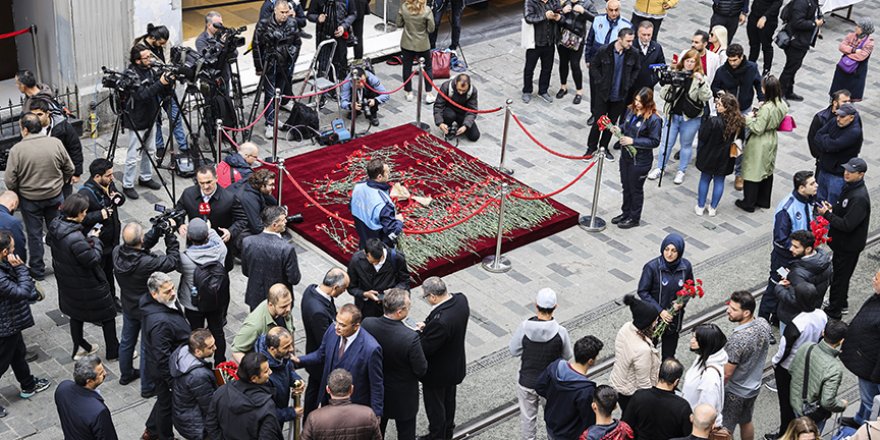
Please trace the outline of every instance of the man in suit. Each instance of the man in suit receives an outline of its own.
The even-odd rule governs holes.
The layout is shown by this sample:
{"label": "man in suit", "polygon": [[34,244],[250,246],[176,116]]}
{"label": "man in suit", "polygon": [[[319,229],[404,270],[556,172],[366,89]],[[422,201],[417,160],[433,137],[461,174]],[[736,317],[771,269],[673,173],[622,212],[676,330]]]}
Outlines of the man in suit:
{"label": "man in suit", "polygon": [[428,365],[427,371],[422,380],[425,409],[429,424],[429,434],[418,439],[422,440],[451,439],[454,427],[456,386],[463,381],[466,373],[465,339],[470,311],[467,298],[461,293],[449,294],[444,283],[439,277],[430,277],[423,282],[423,297],[433,307],[426,320],[418,325],[421,330],[421,343]]}
{"label": "man in suit", "polygon": [[241,259],[243,274],[248,277],[248,282],[245,297],[245,302],[252,311],[259,305],[271,285],[279,283],[283,284],[292,290],[293,286],[299,283],[301,277],[294,245],[280,235],[287,230],[286,221],[286,210],[278,206],[269,206],[260,214],[265,228],[261,234],[249,236],[243,240]]}
{"label": "man in suit", "polygon": [[[216,171],[212,165],[203,165],[196,169],[196,180],[197,184],[185,189],[178,200],[176,208],[186,211],[188,220],[199,218],[210,222],[211,227],[215,229],[226,245],[230,246],[236,230],[233,226],[232,208],[234,200],[234,193],[218,185]],[[227,253],[226,265],[227,271],[232,270],[233,252]]]}
{"label": "man in suit", "polygon": [[398,440],[416,440],[416,417],[418,410],[419,380],[427,370],[427,363],[421,345],[419,335],[414,329],[407,327],[403,320],[407,318],[411,305],[410,293],[406,290],[393,288],[387,291],[383,300],[384,316],[366,318],[363,323],[363,328],[376,338],[382,348],[385,391],[385,400],[381,422],[381,430],[384,437],[389,418],[396,421]]}
{"label": "man in suit", "polygon": [[638,75],[627,98],[627,102],[631,102],[633,93],[639,91],[643,87],[647,87],[653,91],[656,85],[660,80],[655,70],[650,66],[658,64],[666,64],[665,57],[662,46],[654,39],[655,29],[654,25],[650,20],[645,20],[638,24],[637,32],[637,40],[634,45],[637,52],[640,68]]}
{"label": "man in suit", "polygon": [[381,240],[375,238],[366,240],[365,249],[357,251],[352,257],[348,267],[348,274],[351,280],[347,291],[356,298],[354,302],[365,317],[377,317],[382,316],[381,302],[385,290],[392,288],[408,289],[410,276],[404,254],[397,250],[385,246]]}
{"label": "man in suit", "polygon": [[[335,299],[345,292],[349,284],[349,278],[345,270],[340,268],[332,268],[325,275],[321,285],[313,284],[307,287],[302,296],[301,305],[302,320],[306,335],[306,353],[312,353],[319,348],[323,337],[328,327],[334,322],[337,312],[335,304]],[[304,412],[304,419],[312,411],[316,409],[319,384],[318,380],[310,380],[305,393]],[[318,378],[322,372],[322,366],[318,365],[305,368],[310,378]]]}
{"label": "man in suit", "polygon": [[342,368],[350,372],[353,378],[354,392],[351,397],[351,402],[370,406],[378,418],[383,416],[384,390],[383,384],[382,349],[376,339],[365,330],[361,329],[362,314],[354,304],[345,304],[339,309],[333,326],[328,328],[318,349],[300,358],[293,357],[294,362],[300,367],[323,365],[316,405],[326,405],[329,401],[326,387],[330,373],[337,368]]}

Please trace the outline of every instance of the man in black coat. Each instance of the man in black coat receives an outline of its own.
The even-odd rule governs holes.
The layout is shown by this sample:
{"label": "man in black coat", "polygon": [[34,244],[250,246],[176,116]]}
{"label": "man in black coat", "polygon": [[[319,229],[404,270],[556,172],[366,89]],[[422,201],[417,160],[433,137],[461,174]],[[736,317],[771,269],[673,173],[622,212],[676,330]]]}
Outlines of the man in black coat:
{"label": "man in black coat", "polygon": [[[779,77],[784,97],[790,101],[803,101],[803,97],[794,93],[795,75],[802,65],[805,57],[810,47],[814,46],[820,28],[824,22],[817,0],[793,0],[785,7],[790,8],[790,15],[784,26],[791,36],[791,42],[784,50],[786,57],[786,62]],[[785,16],[785,9],[782,14]]]}
{"label": "man in black coat", "polygon": [[276,416],[275,405],[272,399],[272,388],[268,383],[271,372],[266,357],[262,354],[252,352],[245,355],[239,364],[238,373],[240,380],[230,382],[220,387],[213,395],[206,421],[206,428],[210,439],[240,439],[283,440],[282,428]]}
{"label": "man in black coat", "polygon": [[383,312],[381,305],[382,298],[385,290],[392,288],[408,289],[410,277],[404,254],[392,248],[388,248],[378,239],[374,238],[366,241],[365,250],[360,250],[353,255],[348,267],[348,273],[350,280],[348,291],[355,299],[355,304],[361,311],[364,317],[375,317],[382,316]]}
{"label": "man in black coat", "polygon": [[637,31],[637,37],[638,41],[634,44],[638,57],[638,61],[640,68],[638,75],[635,80],[632,87],[632,93],[627,98],[627,102],[632,102],[632,94],[646,87],[653,91],[655,86],[659,82],[659,78],[655,71],[651,66],[654,65],[664,65],[666,62],[662,46],[657,41],[653,39],[654,31],[654,26],[651,21],[645,20],[640,23],[633,23],[638,26]]}
{"label": "man in black coat", "polygon": [[[337,312],[335,301],[349,286],[349,277],[345,270],[340,268],[332,268],[325,275],[320,285],[312,284],[308,286],[302,294],[301,311],[302,321],[306,336],[306,353],[311,353],[319,348],[324,334],[329,327],[334,323]],[[317,408],[317,399],[319,388],[319,380],[309,380],[306,387],[303,418],[307,418],[309,413]],[[305,368],[310,378],[316,378],[322,375],[323,370],[322,366],[310,366]]]}
{"label": "man in black coat", "polygon": [[829,235],[832,239],[829,245],[834,253],[832,260],[833,273],[829,296],[829,306],[824,309],[829,318],[840,320],[843,314],[847,313],[848,305],[847,301],[850,279],[858,262],[860,254],[865,249],[870,218],[871,205],[869,194],[864,181],[867,164],[863,159],[856,157],[843,164],[845,184],[839,198],[833,207],[825,200],[822,206],[817,208],[817,212],[830,222]]}
{"label": "man in black coat", "polygon": [[836,117],[836,112],[842,104],[851,102],[851,93],[847,90],[843,89],[832,93],[830,105],[824,109],[815,114],[811,122],[808,132],[807,140],[811,156],[816,159],[816,166],[815,175],[819,175],[819,158],[821,154],[815,139],[818,132],[828,121]]}
{"label": "man in black coat", "polygon": [[[292,9],[293,3],[285,0],[275,1],[273,15],[260,19],[255,28],[252,46],[253,62],[258,75],[264,75],[261,81],[264,97],[264,105],[268,106],[265,117],[265,139],[271,139],[274,134],[274,128],[275,114],[274,105],[268,105],[274,98],[276,88],[282,91],[286,96],[291,93],[290,83],[294,67],[298,58],[302,44],[299,29],[306,27],[306,15],[301,6]],[[280,105],[292,105],[283,100]]]}
{"label": "man in black coat", "polygon": [[403,320],[407,318],[411,305],[410,293],[402,289],[391,289],[386,292],[383,300],[384,316],[366,318],[361,325],[375,338],[382,348],[385,397],[382,417],[380,423],[383,438],[389,419],[394,419],[396,424],[398,440],[416,440],[416,417],[418,410],[419,380],[427,370],[427,364],[418,333],[412,328],[407,327]]}
{"label": "man in black coat", "polygon": [[106,371],[98,355],[88,355],[75,362],[73,377],[74,381],[66,380],[60,383],[56,389],[54,399],[64,438],[71,439],[117,440],[117,435],[110,411],[105,403],[101,393],[96,390],[104,381],[106,376]]}
{"label": "man in black coat", "polygon": [[294,351],[293,338],[290,332],[283,327],[277,326],[272,328],[266,333],[259,337],[254,346],[256,352],[264,354],[267,358],[271,372],[268,384],[272,386],[276,415],[282,426],[287,422],[294,421],[301,412],[301,407],[290,407],[291,392],[301,393],[304,385],[302,379],[295,371],[295,367],[291,358]]}
{"label": "man in black coat", "polygon": [[301,278],[295,247],[288,239],[284,238],[281,234],[286,231],[286,210],[278,206],[271,206],[264,209],[261,215],[264,226],[262,233],[247,237],[243,242],[241,258],[242,272],[248,279],[247,288],[245,294],[245,302],[252,312],[261,303],[266,296],[271,286],[278,283],[283,284],[293,292],[293,286],[299,283]]}
{"label": "man in black coat", "polygon": [[862,121],[854,105],[850,103],[841,105],[835,112],[835,117],[827,121],[824,126],[819,129],[815,136],[814,144],[819,152],[818,166],[819,172],[817,179],[819,186],[817,197],[819,201],[828,201],[829,204],[834,205],[842,190],[845,183],[843,165],[860,154],[863,141],[863,130]]}
{"label": "man in black coat", "polygon": [[749,0],[714,0],[712,5],[713,13],[710,20],[710,24],[709,28],[711,29],[718,25],[724,26],[727,31],[728,44],[732,41],[739,25],[745,24],[749,11]]}
{"label": "man in black coat", "polygon": [[206,438],[205,421],[213,394],[217,387],[211,360],[217,348],[215,338],[209,330],[201,328],[193,331],[190,335],[187,344],[182,344],[174,351],[169,359],[170,374],[173,378],[172,395],[172,422],[178,433],[186,439],[199,440]]}
{"label": "man in black coat", "polygon": [[429,433],[419,440],[451,439],[453,433],[456,403],[455,398],[457,385],[462,382],[466,374],[465,340],[470,312],[467,297],[461,293],[449,293],[444,282],[438,277],[430,277],[423,282],[423,296],[432,307],[431,311],[425,321],[417,326],[421,329],[421,345],[428,364],[427,372],[422,379],[425,410],[429,423]]}
{"label": "man in black coat", "polygon": [[[602,47],[592,59],[589,68],[593,114],[598,118],[606,114],[614,125],[624,111],[634,83],[639,74],[640,68],[638,51],[632,47],[635,38],[633,29],[627,27],[620,29],[615,42]],[[607,150],[612,134],[609,130],[600,132],[599,124],[593,124],[589,136],[587,144],[587,155],[593,154],[600,146],[606,149],[606,160],[614,160],[614,156]]]}
{"label": "man in black coat", "polygon": [[155,385],[157,399],[146,422],[146,433],[150,438],[173,439],[172,418],[172,405],[173,397],[171,389],[173,382],[169,361],[174,350],[188,342],[190,334],[190,326],[184,315],[182,308],[177,302],[176,288],[171,278],[164,272],[153,272],[146,283],[150,294],[141,298],[140,307],[143,317],[143,340],[146,374]]}
{"label": "man in black coat", "polygon": [[216,231],[227,245],[234,236],[234,219],[233,215],[234,193],[218,185],[216,171],[212,165],[202,165],[196,171],[196,185],[186,188],[182,193],[177,202],[176,208],[185,210],[188,220],[199,218],[210,222],[212,228]]}
{"label": "man in black coat", "polygon": [[[476,113],[467,111],[457,107],[445,99],[437,99],[433,106],[433,113],[435,123],[444,135],[448,134],[450,127],[455,123],[458,127],[455,133],[456,137],[463,134],[472,142],[479,140],[480,132],[475,122]],[[462,107],[477,110],[478,106],[478,93],[476,87],[472,85],[470,75],[463,73],[459,73],[454,78],[443,83],[439,88],[455,103]]]}
{"label": "man in black coat", "polygon": [[266,206],[278,206],[277,199],[272,195],[275,190],[275,174],[268,170],[262,169],[256,171],[249,176],[247,182],[243,184],[234,195],[233,210],[233,224],[230,228],[236,232],[233,249],[240,251],[243,239],[251,235],[260,234],[263,230],[264,226],[261,219],[261,214]]}
{"label": "man in black coat", "polygon": [[118,191],[114,183],[113,163],[103,158],[97,158],[89,166],[89,173],[90,177],[78,192],[88,198],[89,206],[86,217],[82,222],[83,231],[89,231],[97,225],[102,225],[99,237],[103,245],[102,267],[105,275],[118,312],[122,312],[122,306],[119,298],[116,294],[115,280],[113,270],[113,250],[119,243],[121,232],[121,224],[117,208],[125,203],[126,199],[124,195]]}
{"label": "man in black coat", "polygon": [[676,395],[675,391],[684,373],[684,368],[680,362],[674,358],[667,358],[661,363],[657,385],[651,388],[637,390],[630,399],[620,419],[631,426],[636,435],[635,440],[664,440],[686,436],[692,431],[691,414],[690,404],[683,397]]}
{"label": "man in black coat", "polygon": [[874,293],[865,302],[850,323],[847,332],[847,336],[841,349],[840,359],[848,370],[858,377],[861,400],[861,405],[854,417],[842,417],[841,422],[846,425],[860,426],[868,420],[871,412],[874,397],[880,393],[880,334],[877,330],[880,326],[880,270],[873,276],[872,285]]}
{"label": "man in black coat", "polygon": [[759,101],[765,100],[761,84],[761,77],[756,63],[745,59],[743,46],[735,42],[727,48],[727,60],[716,72],[710,89],[716,97],[720,91],[730,93],[737,97],[740,111],[744,113],[750,111],[756,95]]}

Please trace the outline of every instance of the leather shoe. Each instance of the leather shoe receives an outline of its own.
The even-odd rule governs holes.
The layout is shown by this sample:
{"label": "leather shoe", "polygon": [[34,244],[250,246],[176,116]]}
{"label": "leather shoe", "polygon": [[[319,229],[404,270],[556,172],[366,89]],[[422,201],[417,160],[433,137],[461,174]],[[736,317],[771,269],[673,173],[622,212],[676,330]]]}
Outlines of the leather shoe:
{"label": "leather shoe", "polygon": [[132,369],[132,374],[129,376],[124,376],[120,377],[119,382],[120,385],[127,385],[140,378],[140,370],[138,369]]}
{"label": "leather shoe", "polygon": [[561,99],[568,93],[567,90],[568,89],[561,89],[557,92],[556,97],[556,99]]}
{"label": "leather shoe", "polygon": [[743,189],[744,184],[744,180],[742,176],[736,176],[734,186],[736,191],[742,191]]}
{"label": "leather shoe", "polygon": [[596,117],[595,116],[591,116],[587,121],[587,125],[592,126],[595,122],[596,121]]}
{"label": "leather shoe", "polygon": [[804,100],[803,96],[797,94],[793,92],[790,92],[785,98],[790,101],[793,101],[800,102]]}
{"label": "leather shoe", "polygon": [[141,397],[145,399],[149,399],[154,397],[158,394],[157,393],[155,390],[151,390],[153,391],[141,392]]}
{"label": "leather shoe", "polygon": [[626,218],[625,214],[622,213],[612,218],[611,221],[612,224],[618,224]]}
{"label": "leather shoe", "polygon": [[141,186],[146,187],[150,189],[155,190],[161,189],[161,184],[152,179],[148,179],[150,180],[139,180],[137,185]]}
{"label": "leather shoe", "polygon": [[735,202],[735,206],[747,212],[752,213],[756,210],[754,207],[747,207],[743,202],[743,200],[736,200]]}
{"label": "leather shoe", "polygon": [[129,199],[134,200],[139,199],[139,195],[135,189],[133,187],[131,188],[123,187],[123,192],[127,199]]}
{"label": "leather shoe", "polygon": [[370,118],[370,124],[373,126],[378,126],[379,124],[379,120],[378,116],[374,115]]}
{"label": "leather shoe", "polygon": [[627,218],[619,222],[617,225],[620,229],[628,229],[636,227],[640,225],[639,221]]}
{"label": "leather shoe", "polygon": [[853,417],[841,417],[839,420],[841,425],[850,427],[856,429],[858,429],[860,426],[854,419]]}

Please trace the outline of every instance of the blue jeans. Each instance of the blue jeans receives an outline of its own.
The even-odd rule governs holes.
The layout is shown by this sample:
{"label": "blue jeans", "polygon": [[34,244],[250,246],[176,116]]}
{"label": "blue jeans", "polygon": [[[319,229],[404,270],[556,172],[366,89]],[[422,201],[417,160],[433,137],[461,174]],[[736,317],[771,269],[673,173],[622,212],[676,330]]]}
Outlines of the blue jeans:
{"label": "blue jeans", "polygon": [[872,408],[874,397],[880,393],[880,383],[875,383],[859,378],[860,406],[858,411],[854,417],[855,422],[860,425],[866,422],[869,418]]}
{"label": "blue jeans", "polygon": [[[32,272],[44,274],[46,266],[43,260],[45,248],[43,240],[44,224],[47,227],[54,218],[59,216],[58,206],[63,202],[63,196],[60,192],[57,196],[43,200],[30,200],[24,197],[20,197],[20,207],[24,225],[26,230],[28,255],[29,259],[29,266]],[[16,247],[24,248],[25,243],[15,243]]]}
{"label": "blue jeans", "polygon": [[[188,146],[184,127],[183,116],[178,116],[179,110],[176,102],[171,99],[169,106],[164,110],[169,119],[169,124],[173,124],[172,129],[173,136],[181,151],[188,150]],[[156,128],[155,142],[157,149],[163,149],[165,148],[162,129],[161,119],[157,119]]]}
{"label": "blue jeans", "polygon": [[725,177],[724,175],[712,175],[702,172],[700,178],[698,189],[698,196],[697,205],[705,208],[710,182],[713,184],[713,189],[711,205],[712,209],[716,209],[723,194]]}
{"label": "blue jeans", "polygon": [[[133,358],[134,348],[137,342],[141,327],[141,321],[131,316],[127,313],[123,311],[123,323],[121,339],[119,349],[119,358],[120,376],[127,377],[131,375],[133,371]],[[154,387],[146,374],[144,360],[143,343],[140,347],[139,365],[141,392],[151,392]]]}
{"label": "blue jeans", "polygon": [[845,182],[842,176],[839,176],[820,170],[817,179],[818,186],[817,199],[819,201],[828,201],[833,206],[841,193]]}
{"label": "blue jeans", "polygon": [[670,153],[677,137],[679,138],[681,150],[678,171],[685,172],[692,156],[693,152],[693,142],[699,130],[701,122],[700,118],[685,120],[683,116],[679,115],[673,115],[667,118],[661,133],[660,153],[657,168],[663,168],[666,163],[667,143],[666,134],[669,129],[669,142],[668,149]]}

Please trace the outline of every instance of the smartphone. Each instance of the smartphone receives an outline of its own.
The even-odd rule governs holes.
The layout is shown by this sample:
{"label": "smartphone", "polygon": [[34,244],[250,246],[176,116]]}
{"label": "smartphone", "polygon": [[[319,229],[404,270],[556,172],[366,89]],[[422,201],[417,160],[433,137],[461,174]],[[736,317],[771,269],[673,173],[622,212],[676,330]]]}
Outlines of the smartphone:
{"label": "smartphone", "polygon": [[787,268],[783,267],[779,267],[776,271],[777,274],[783,279],[787,279],[787,277],[790,271]]}

